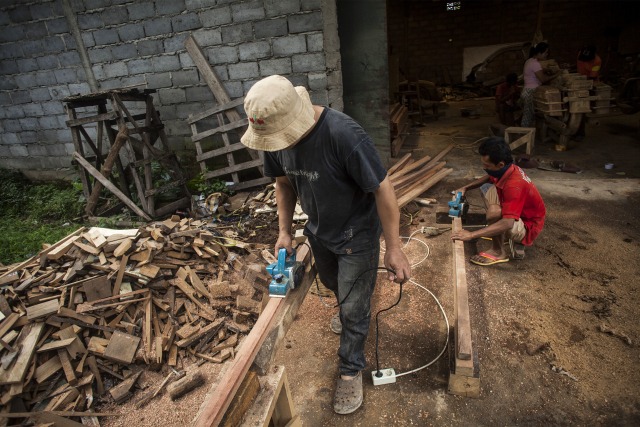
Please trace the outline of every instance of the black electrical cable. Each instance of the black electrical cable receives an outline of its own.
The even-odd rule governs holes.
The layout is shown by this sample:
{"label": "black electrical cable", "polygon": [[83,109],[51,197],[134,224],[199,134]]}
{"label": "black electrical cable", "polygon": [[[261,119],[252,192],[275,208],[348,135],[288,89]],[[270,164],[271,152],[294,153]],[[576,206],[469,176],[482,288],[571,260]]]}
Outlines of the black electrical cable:
{"label": "black electrical cable", "polygon": [[378,317],[380,313],[387,311],[398,305],[400,303],[402,296],[402,292],[404,281],[399,284],[400,287],[398,300],[394,304],[387,308],[377,312],[375,317],[376,321],[376,342],[375,346],[376,368],[376,377],[382,377],[382,374],[380,370],[379,359],[378,348],[379,350],[379,334],[378,330],[379,326],[378,321]]}
{"label": "black electrical cable", "polygon": [[[382,374],[380,370],[378,348],[379,350],[379,328],[378,317],[380,313],[390,310],[399,304],[402,298],[402,292],[404,281],[398,284],[400,285],[398,300],[394,304],[387,308],[378,311],[375,316],[376,322],[376,342],[375,346],[376,364],[376,377],[382,377]],[[331,308],[336,308],[344,303],[352,291],[360,277],[366,273],[373,270],[382,271],[387,271],[396,274],[394,270],[384,267],[377,267],[364,270],[354,280],[346,296],[334,306]],[[320,292],[317,275],[315,279],[318,295]],[[308,246],[310,250],[312,250],[311,246],[305,242],[303,244]]]}

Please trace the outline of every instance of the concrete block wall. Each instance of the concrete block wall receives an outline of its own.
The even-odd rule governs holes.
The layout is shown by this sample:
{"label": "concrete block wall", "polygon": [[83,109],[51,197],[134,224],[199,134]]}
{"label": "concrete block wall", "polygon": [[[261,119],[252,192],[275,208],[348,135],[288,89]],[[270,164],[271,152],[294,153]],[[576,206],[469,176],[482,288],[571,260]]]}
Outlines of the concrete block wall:
{"label": "concrete block wall", "polygon": [[215,105],[214,98],[184,47],[184,41],[191,34],[195,37],[232,99],[244,96],[250,87],[261,78],[276,73],[286,75],[296,84],[309,87],[313,102],[342,109],[342,93],[337,35],[325,36],[325,30],[335,31],[336,17],[322,12],[329,0],[158,0],[150,1],[114,0],[69,0],[91,65],[89,70],[84,70],[79,50],[63,10],[63,0],[30,0],[16,1],[0,0],[0,167],[28,170],[68,168],[74,148],[70,132],[65,123],[67,116],[61,100],[68,95],[91,93],[87,72],[93,74],[99,90],[134,86],[155,89],[154,105],[160,113],[173,150],[195,156],[195,150],[190,140],[191,132],[186,120],[189,115]]}
{"label": "concrete block wall", "polygon": [[[400,56],[401,79],[424,79],[447,84],[449,75],[454,83],[461,82],[463,49],[468,47],[531,41],[537,28],[539,0],[512,1],[508,0],[486,0],[482,1],[462,1],[460,10],[447,12],[447,2],[412,1],[402,2],[387,1],[389,51]],[[566,0],[545,1],[542,8],[541,25],[542,36],[550,43],[551,57],[560,63],[575,65],[578,50],[589,41],[594,41],[603,60],[608,57],[610,69],[623,68],[624,58],[615,54],[618,41],[616,33],[637,23],[640,12],[640,2],[599,0],[586,2]],[[511,71],[521,73],[523,60],[513,63]]]}

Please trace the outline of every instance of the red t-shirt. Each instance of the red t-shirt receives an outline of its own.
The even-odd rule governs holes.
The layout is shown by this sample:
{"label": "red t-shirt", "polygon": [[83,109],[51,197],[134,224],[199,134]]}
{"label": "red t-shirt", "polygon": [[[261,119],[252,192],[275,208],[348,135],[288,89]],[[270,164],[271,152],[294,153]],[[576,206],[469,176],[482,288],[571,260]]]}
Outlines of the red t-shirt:
{"label": "red t-shirt", "polygon": [[544,225],[546,210],[544,203],[536,187],[522,169],[513,163],[507,170],[503,176],[498,180],[494,177],[490,177],[490,181],[495,185],[501,205],[503,218],[511,218],[515,220],[522,220],[527,231],[526,235],[522,242],[525,245],[530,246],[541,231]]}

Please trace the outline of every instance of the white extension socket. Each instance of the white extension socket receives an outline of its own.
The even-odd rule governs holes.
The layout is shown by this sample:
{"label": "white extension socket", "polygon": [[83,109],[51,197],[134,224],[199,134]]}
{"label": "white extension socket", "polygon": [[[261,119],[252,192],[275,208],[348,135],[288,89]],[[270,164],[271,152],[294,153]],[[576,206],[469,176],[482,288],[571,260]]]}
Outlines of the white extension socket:
{"label": "white extension socket", "polygon": [[375,375],[379,372],[377,371],[371,371],[374,386],[395,383],[396,381],[396,376],[395,372],[393,368],[381,369],[380,371],[383,375],[379,377]]}

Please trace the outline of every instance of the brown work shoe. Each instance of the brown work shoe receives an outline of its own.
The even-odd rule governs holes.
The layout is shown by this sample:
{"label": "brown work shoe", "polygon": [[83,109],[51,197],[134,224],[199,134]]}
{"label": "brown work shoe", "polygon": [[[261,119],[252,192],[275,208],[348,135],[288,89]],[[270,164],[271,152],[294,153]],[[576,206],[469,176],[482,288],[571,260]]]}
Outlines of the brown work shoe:
{"label": "brown work shoe", "polygon": [[338,379],[334,399],[334,411],[338,414],[342,414],[344,415],[352,413],[358,409],[363,404],[363,394],[362,377],[361,372],[359,372],[352,380],[345,380],[340,377]]}

